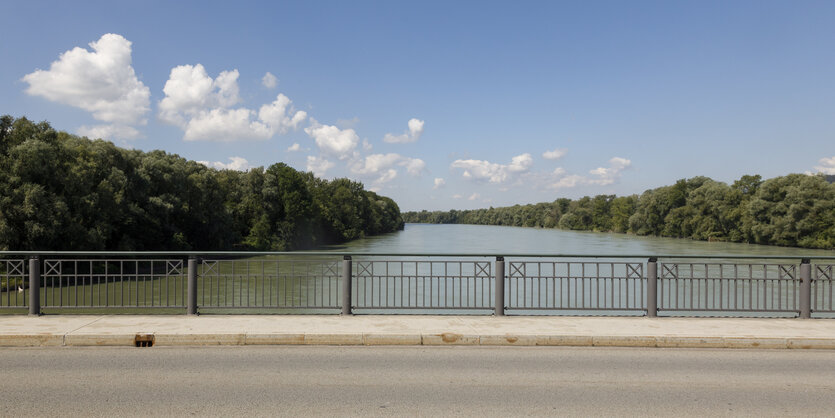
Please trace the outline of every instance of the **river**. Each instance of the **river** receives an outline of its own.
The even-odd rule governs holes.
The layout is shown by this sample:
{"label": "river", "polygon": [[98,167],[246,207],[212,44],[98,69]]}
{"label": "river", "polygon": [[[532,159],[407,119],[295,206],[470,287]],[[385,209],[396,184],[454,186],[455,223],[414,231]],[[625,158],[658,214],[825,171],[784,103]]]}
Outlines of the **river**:
{"label": "river", "polygon": [[765,256],[784,255],[792,257],[807,256],[835,256],[835,251],[820,250],[735,243],[698,241],[686,239],[648,237],[624,234],[500,226],[471,225],[407,224],[403,231],[355,240],[342,245],[329,247],[331,251],[405,253],[541,254],[634,255],[705,255],[709,256],[740,255]]}

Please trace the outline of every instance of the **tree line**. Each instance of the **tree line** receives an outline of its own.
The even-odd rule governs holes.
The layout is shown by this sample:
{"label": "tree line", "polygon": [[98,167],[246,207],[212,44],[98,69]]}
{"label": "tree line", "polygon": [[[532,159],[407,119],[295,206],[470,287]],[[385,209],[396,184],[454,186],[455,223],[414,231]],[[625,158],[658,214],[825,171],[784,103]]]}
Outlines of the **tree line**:
{"label": "tree line", "polygon": [[0,250],[288,250],[309,248],[402,229],[403,223],[398,206],[393,200],[363,189],[363,184],[346,179],[322,180],[307,172],[300,172],[282,163],[246,171],[217,170],[163,151],[146,152],[121,148],[102,140],[93,140],[55,130],[46,122],[35,123],[25,118],[0,117]]}
{"label": "tree line", "polygon": [[562,197],[552,202],[474,210],[426,211],[403,213],[404,221],[412,223],[473,224],[519,226],[622,233],[646,235],[812,248],[835,249],[835,176],[792,174],[763,181],[760,175],[745,175],[730,185],[703,176],[679,180],[673,185],[648,190],[640,195],[623,196],[601,195],[573,200]]}

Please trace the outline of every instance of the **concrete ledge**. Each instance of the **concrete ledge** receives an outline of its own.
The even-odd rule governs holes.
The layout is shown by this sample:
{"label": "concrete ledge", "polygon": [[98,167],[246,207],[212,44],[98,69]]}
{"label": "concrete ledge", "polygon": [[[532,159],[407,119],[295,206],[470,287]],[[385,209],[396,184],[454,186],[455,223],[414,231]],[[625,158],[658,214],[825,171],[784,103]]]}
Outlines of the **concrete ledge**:
{"label": "concrete ledge", "polygon": [[[193,345],[197,346],[218,345],[245,345],[246,341],[246,334],[155,334],[155,346],[182,346]],[[133,339],[130,345],[134,344]]]}
{"label": "concrete ledge", "polygon": [[656,347],[656,338],[651,336],[592,336],[592,346],[606,346],[613,347],[611,346],[624,347]]}
{"label": "concrete ledge", "polygon": [[593,346],[593,336],[581,336],[559,335],[538,335],[536,338],[536,345],[541,346]]}
{"label": "concrete ledge", "polygon": [[0,316],[0,347],[97,346],[135,346],[136,334],[153,334],[155,346],[260,345],[400,345],[566,346],[781,349],[835,349],[835,319],[812,320],[751,318],[650,318],[612,317],[542,317],[512,316],[504,317],[423,315],[285,316],[208,315],[204,316],[167,315],[45,315],[40,317],[17,316]]}
{"label": "concrete ledge", "polygon": [[479,345],[480,341],[480,337],[476,335],[466,335],[448,332],[449,333],[433,334],[425,334],[421,335],[421,341],[423,345]]}
{"label": "concrete ledge", "polygon": [[366,334],[362,336],[364,345],[422,345],[422,340],[421,335],[417,334]]}
{"label": "concrete ledge", "polygon": [[479,337],[479,341],[480,345],[523,346],[533,346],[537,345],[537,340],[536,336],[530,335],[516,336],[518,335],[484,335]]}
{"label": "concrete ledge", "polygon": [[835,349],[835,339],[826,339],[804,338],[789,338],[788,341],[787,347],[791,349]]}
{"label": "concrete ledge", "polygon": [[97,335],[93,334],[69,334],[64,337],[64,346],[135,346],[135,334],[125,335],[121,335],[101,334]]}
{"label": "concrete ledge", "polygon": [[[835,338],[800,338],[720,337],[675,336],[602,336],[558,335],[473,335],[453,333],[427,334],[309,334],[287,333],[259,334],[154,334],[156,346],[256,345],[426,345],[431,346],[458,345],[511,346],[582,346],[627,347],[694,348],[792,349],[835,349]],[[135,334],[75,334],[57,335],[0,335],[0,347],[108,346],[135,346]]]}
{"label": "concrete ledge", "polygon": [[304,344],[309,345],[363,345],[364,343],[362,334],[304,334]]}
{"label": "concrete ledge", "polygon": [[725,348],[727,344],[723,337],[695,337],[688,336],[684,337],[656,337],[656,347],[671,348]]}
{"label": "concrete ledge", "polygon": [[64,335],[0,335],[0,347],[47,347],[64,346]]}
{"label": "concrete ledge", "polygon": [[750,348],[773,349],[783,349],[788,348],[788,343],[787,339],[779,338],[768,338],[746,337],[724,337],[725,344],[724,348]]}
{"label": "concrete ledge", "polygon": [[300,345],[305,343],[305,334],[246,334],[245,339],[245,345]]}

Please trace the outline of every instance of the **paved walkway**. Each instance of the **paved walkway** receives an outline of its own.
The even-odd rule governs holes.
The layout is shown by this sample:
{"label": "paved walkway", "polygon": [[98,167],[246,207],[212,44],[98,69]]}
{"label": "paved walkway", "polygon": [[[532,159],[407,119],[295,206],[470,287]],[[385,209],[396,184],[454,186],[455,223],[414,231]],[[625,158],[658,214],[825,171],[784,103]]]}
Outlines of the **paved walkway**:
{"label": "paved walkway", "polygon": [[302,344],[339,345],[511,345],[530,346],[539,345],[740,348],[800,348],[835,349],[835,319],[780,319],[577,317],[412,316],[398,315],[376,316],[306,316],[220,315],[215,316],[121,315],[56,315],[35,317],[0,315],[0,346],[135,346],[137,339],[153,339],[153,345],[279,345]]}

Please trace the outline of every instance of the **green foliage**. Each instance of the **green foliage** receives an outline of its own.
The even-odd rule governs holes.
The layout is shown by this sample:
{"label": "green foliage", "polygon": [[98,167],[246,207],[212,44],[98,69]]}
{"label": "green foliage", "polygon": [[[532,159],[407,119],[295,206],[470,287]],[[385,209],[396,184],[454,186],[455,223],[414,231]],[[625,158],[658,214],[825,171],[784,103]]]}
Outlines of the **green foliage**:
{"label": "green foliage", "polygon": [[34,123],[26,119],[1,116],[0,121],[0,250],[210,250],[233,249],[288,250],[341,242],[367,235],[394,231],[404,226],[398,207],[391,199],[363,190],[363,185],[343,178],[330,182],[318,179],[309,173],[301,173],[282,163],[243,172],[211,169],[200,164],[162,151],[145,152],[122,149],[102,140],[90,140],[54,130],[46,122]]}
{"label": "green foliage", "polygon": [[830,249],[835,248],[835,185],[822,175],[813,176],[793,174],[764,181],[759,175],[745,175],[730,185],[704,177],[679,180],[673,185],[645,191],[642,195],[618,197],[606,195],[571,200],[562,198],[551,203],[462,211],[438,212],[407,212],[402,215],[406,222],[508,225],[626,233],[697,239]]}

